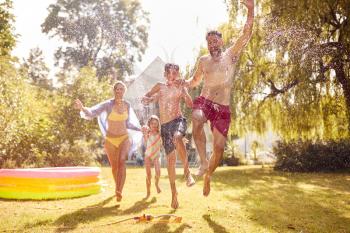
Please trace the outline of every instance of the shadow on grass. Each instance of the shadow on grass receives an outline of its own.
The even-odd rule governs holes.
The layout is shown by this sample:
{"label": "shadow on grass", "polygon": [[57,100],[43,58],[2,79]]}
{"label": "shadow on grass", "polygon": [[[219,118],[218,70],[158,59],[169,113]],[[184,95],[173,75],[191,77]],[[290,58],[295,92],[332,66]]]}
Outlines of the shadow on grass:
{"label": "shadow on grass", "polygon": [[147,199],[148,198],[143,198],[143,199],[134,203],[134,205],[127,209],[121,212],[121,214],[127,214],[138,213],[146,209],[152,204],[156,203],[157,200],[154,196],[150,201],[146,201]]}
{"label": "shadow on grass", "polygon": [[[212,189],[211,196],[220,190],[232,189],[238,191],[225,196],[230,202],[237,203],[249,214],[248,218],[262,226],[263,228],[280,232],[298,231],[313,232],[347,232],[350,227],[350,218],[346,217],[345,212],[350,211],[350,206],[346,207],[346,201],[350,195],[350,181],[347,175],[343,174],[323,174],[289,173],[277,172],[270,169],[227,169],[215,171],[212,181]],[[217,227],[218,232],[228,232],[226,231],[220,231],[221,227],[210,220],[209,216],[203,216],[208,222],[211,227]]]}
{"label": "shadow on grass", "polygon": [[[148,208],[148,206],[156,202],[156,198],[151,198],[153,199],[147,202],[145,198],[137,202],[129,208],[123,211],[119,209],[119,205],[105,207],[105,205],[115,198],[114,195],[97,204],[83,208],[71,213],[63,215],[56,220],[53,225],[57,226],[56,232],[60,232],[69,231],[76,228],[78,224],[84,224],[82,223],[92,222],[103,218],[107,216],[113,216],[124,215],[141,212],[143,210]],[[27,226],[28,229],[35,226]]]}
{"label": "shadow on grass", "polygon": [[[76,228],[78,224],[89,222],[105,217],[106,216],[115,215],[120,214],[119,205],[105,207],[105,205],[115,198],[114,195],[96,204],[85,207],[68,214],[63,215],[56,220],[56,221],[52,223],[54,229],[56,226],[56,232],[62,232],[69,231]],[[28,231],[29,229],[34,228],[45,223],[36,223],[34,224],[29,224],[25,225],[24,230]]]}
{"label": "shadow on grass", "polygon": [[185,229],[189,228],[193,228],[191,226],[185,223],[182,224],[177,228],[173,231],[170,230],[170,228],[169,224],[163,223],[155,223],[157,224],[153,224],[152,227],[149,228],[143,231],[145,233],[152,233],[157,232],[168,233],[172,232],[173,233],[181,233],[185,231]]}
{"label": "shadow on grass", "polygon": [[207,214],[202,216],[208,223],[210,227],[211,229],[212,227],[213,232],[218,233],[228,233],[228,232],[225,227],[222,226],[211,219],[210,215]]}
{"label": "shadow on grass", "polygon": [[105,205],[115,198],[114,195],[110,197],[97,204],[85,207],[74,212],[63,215],[56,220],[53,225],[57,226],[56,232],[62,232],[71,230],[76,228],[78,224],[82,224],[82,223],[95,221],[102,218],[106,216],[116,215],[120,214],[119,205],[105,207]]}

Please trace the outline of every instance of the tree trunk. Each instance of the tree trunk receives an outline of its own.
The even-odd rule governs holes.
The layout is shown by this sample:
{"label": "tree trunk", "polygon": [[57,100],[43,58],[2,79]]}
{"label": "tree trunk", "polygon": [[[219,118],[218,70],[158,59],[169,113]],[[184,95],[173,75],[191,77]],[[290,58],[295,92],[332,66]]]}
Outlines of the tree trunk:
{"label": "tree trunk", "polygon": [[348,122],[348,136],[350,136],[350,78],[348,77],[346,77],[346,73],[344,71],[344,65],[340,60],[335,67],[336,76],[337,80],[341,83],[345,99],[346,103],[346,110]]}

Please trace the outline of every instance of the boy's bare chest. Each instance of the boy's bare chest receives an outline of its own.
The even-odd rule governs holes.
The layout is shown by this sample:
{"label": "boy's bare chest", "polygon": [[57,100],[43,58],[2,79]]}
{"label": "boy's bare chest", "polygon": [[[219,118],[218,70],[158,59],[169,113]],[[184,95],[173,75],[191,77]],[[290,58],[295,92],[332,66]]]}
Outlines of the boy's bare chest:
{"label": "boy's bare chest", "polygon": [[180,98],[181,96],[181,92],[179,88],[173,87],[163,86],[160,90],[160,100],[164,100],[168,101],[170,100],[174,101]]}

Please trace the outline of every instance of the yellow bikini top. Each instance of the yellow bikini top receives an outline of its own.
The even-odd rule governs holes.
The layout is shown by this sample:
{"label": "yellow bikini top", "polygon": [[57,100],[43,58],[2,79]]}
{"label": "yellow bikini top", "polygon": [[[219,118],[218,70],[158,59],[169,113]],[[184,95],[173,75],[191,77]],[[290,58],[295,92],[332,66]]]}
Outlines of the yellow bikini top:
{"label": "yellow bikini top", "polygon": [[120,114],[116,112],[113,110],[112,110],[108,117],[108,120],[113,121],[124,121],[128,119],[128,113],[126,110],[124,113]]}

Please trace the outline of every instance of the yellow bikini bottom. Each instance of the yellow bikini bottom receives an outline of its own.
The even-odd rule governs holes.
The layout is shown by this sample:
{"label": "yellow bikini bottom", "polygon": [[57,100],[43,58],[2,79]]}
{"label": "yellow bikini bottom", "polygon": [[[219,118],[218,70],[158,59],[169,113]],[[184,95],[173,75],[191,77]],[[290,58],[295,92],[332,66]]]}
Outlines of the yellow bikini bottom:
{"label": "yellow bikini bottom", "polygon": [[106,140],[108,141],[113,145],[118,148],[123,141],[128,138],[128,134],[124,134],[126,135],[122,135],[117,137],[108,137],[107,135]]}

